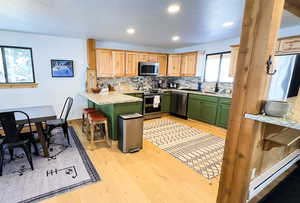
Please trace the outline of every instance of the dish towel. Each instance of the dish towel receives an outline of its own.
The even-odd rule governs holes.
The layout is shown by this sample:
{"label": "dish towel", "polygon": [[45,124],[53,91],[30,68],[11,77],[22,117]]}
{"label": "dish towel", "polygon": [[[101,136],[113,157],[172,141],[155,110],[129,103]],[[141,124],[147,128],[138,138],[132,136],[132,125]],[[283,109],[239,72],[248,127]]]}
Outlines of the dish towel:
{"label": "dish towel", "polygon": [[160,103],[160,96],[159,95],[155,95],[154,97],[153,104],[153,108],[158,108]]}

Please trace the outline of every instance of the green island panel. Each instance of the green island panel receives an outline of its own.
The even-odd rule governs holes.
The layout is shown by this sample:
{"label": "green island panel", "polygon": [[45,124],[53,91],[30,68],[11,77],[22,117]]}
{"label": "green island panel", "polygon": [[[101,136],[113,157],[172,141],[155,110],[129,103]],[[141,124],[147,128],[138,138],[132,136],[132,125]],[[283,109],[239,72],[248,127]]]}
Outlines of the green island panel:
{"label": "green island panel", "polygon": [[131,102],[129,103],[111,104],[101,105],[97,105],[96,103],[95,108],[98,110],[100,110],[108,117],[109,121],[108,123],[109,129],[110,138],[114,140],[118,140],[118,116],[122,114],[134,113],[138,113],[142,114],[142,102]]}

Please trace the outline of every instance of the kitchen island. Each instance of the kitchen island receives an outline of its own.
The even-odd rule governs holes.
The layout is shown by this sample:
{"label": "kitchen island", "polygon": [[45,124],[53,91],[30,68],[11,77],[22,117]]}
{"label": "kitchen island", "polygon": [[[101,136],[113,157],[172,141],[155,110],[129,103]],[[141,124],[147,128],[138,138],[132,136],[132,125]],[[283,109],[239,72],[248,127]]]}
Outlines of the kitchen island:
{"label": "kitchen island", "polygon": [[101,110],[108,118],[108,123],[110,138],[113,140],[118,140],[118,116],[122,114],[133,113],[138,113],[142,114],[142,107],[143,107],[142,103],[143,99],[132,96],[126,95],[128,93],[140,93],[137,91],[116,92],[109,92],[97,94],[89,93],[80,93],[80,95],[88,99],[88,106],[93,107],[98,110]]}
{"label": "kitchen island", "polygon": [[[202,92],[176,89],[157,89],[162,93],[161,104],[161,113],[171,113],[171,96],[172,92],[183,92],[189,94],[189,97],[187,117],[196,120],[198,120],[222,127],[227,128],[228,117],[231,100],[231,95],[206,93]],[[80,95],[88,99],[88,106],[93,107],[105,113],[109,120],[109,129],[110,137],[114,140],[118,140],[118,116],[122,114],[131,113],[138,113],[143,114],[143,91],[135,90],[126,90],[122,91],[105,92],[99,94],[87,93],[81,93]]]}

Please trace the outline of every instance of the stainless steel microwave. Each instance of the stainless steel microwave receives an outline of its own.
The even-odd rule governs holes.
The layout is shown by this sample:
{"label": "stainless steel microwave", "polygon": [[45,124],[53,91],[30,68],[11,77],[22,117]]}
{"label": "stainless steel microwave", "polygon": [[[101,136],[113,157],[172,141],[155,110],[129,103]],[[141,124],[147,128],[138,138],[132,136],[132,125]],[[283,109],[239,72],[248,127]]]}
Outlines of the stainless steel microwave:
{"label": "stainless steel microwave", "polygon": [[155,63],[143,62],[139,62],[139,75],[142,76],[157,76],[159,73],[159,63]]}

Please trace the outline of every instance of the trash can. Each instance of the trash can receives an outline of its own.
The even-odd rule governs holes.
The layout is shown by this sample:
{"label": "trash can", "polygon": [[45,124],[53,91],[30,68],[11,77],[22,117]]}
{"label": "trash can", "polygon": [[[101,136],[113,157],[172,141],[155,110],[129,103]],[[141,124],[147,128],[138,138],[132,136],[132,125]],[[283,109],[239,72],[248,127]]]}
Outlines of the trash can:
{"label": "trash can", "polygon": [[134,114],[127,114],[121,115],[118,117],[119,129],[119,149],[123,152],[127,153],[128,152],[136,152],[142,149],[143,143],[143,115],[136,113],[132,113]]}

